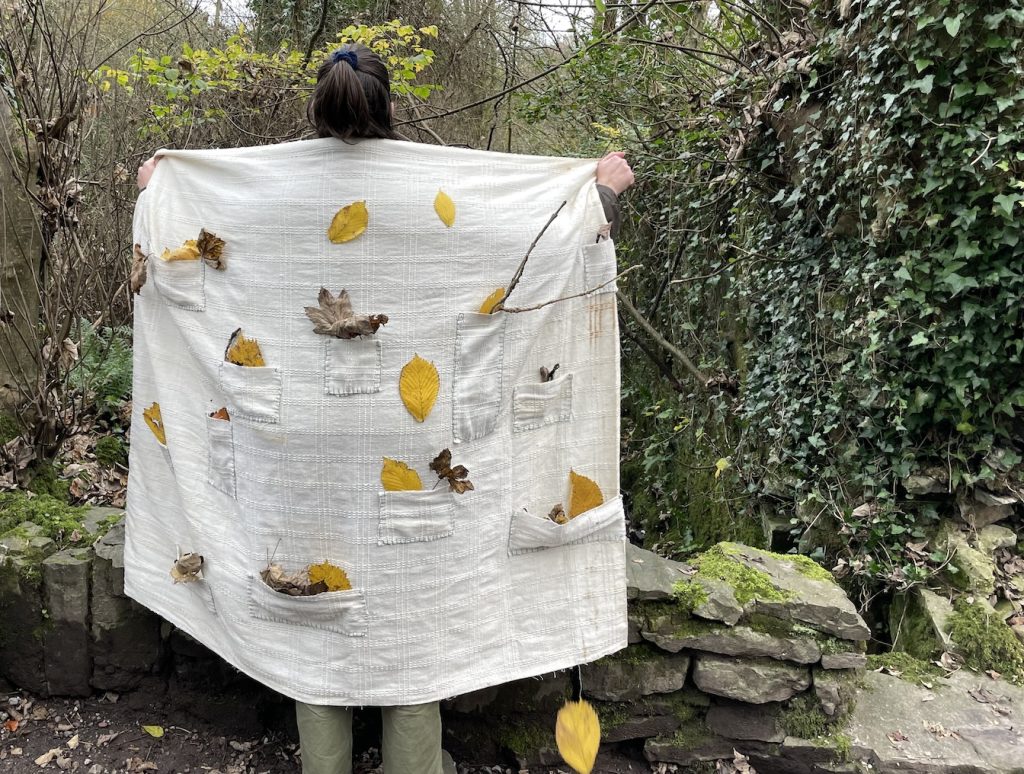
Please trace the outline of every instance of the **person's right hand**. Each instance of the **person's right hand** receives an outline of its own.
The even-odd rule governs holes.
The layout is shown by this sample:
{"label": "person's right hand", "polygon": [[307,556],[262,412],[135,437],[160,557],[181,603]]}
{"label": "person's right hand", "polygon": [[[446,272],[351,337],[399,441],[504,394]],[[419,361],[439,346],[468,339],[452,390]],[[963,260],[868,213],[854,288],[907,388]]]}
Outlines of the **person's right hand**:
{"label": "person's right hand", "polygon": [[606,155],[598,162],[596,174],[596,181],[598,185],[603,185],[611,189],[617,196],[634,184],[635,180],[633,172],[629,164],[625,160],[625,152],[611,152]]}
{"label": "person's right hand", "polygon": [[138,188],[141,190],[146,187],[160,158],[156,156],[152,156],[138,168],[137,179]]}

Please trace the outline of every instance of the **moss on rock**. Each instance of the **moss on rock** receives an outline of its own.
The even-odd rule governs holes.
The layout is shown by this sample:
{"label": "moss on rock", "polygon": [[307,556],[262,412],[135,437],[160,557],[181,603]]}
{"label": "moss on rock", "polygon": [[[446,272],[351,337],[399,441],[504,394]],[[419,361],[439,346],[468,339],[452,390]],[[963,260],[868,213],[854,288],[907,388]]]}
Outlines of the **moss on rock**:
{"label": "moss on rock", "polygon": [[958,650],[963,656],[967,665],[978,671],[994,670],[1002,674],[1003,678],[1024,686],[1024,647],[1000,616],[979,603],[970,604],[963,600],[958,600],[954,606],[954,611],[950,619],[950,635]]}
{"label": "moss on rock", "polygon": [[698,575],[712,579],[722,581],[730,586],[738,602],[742,605],[754,600],[773,601],[786,601],[791,596],[776,586],[768,573],[747,566],[738,559],[739,547],[732,543],[719,543],[698,557],[694,562]]}
{"label": "moss on rock", "polygon": [[883,669],[905,681],[920,685],[931,682],[943,676],[942,670],[929,662],[916,658],[908,653],[894,652],[882,654],[872,654],[867,657],[867,668],[873,670]]}

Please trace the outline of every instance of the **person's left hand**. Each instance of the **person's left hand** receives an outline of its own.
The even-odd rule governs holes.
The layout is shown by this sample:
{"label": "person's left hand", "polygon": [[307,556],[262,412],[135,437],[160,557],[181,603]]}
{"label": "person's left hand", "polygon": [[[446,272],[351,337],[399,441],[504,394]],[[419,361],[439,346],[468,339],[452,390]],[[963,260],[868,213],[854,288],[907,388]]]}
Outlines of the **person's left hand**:
{"label": "person's left hand", "polygon": [[626,161],[624,152],[617,151],[606,154],[597,164],[596,181],[598,185],[603,185],[611,189],[617,196],[634,184],[635,180],[633,172],[630,166]]}
{"label": "person's left hand", "polygon": [[147,160],[138,168],[137,179],[138,188],[141,190],[146,187],[160,159],[158,156],[152,156]]}

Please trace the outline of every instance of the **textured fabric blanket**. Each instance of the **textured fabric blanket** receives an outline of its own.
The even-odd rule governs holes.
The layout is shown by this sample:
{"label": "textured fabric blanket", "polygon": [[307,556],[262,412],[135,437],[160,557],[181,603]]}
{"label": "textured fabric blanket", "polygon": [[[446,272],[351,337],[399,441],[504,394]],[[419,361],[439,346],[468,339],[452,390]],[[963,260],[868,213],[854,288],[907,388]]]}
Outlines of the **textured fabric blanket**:
{"label": "textured fabric blanket", "polygon": [[167,151],[135,208],[136,280],[147,273],[135,306],[134,406],[125,555],[125,593],[181,628],[245,673],[286,695],[312,704],[395,705],[430,701],[587,662],[625,647],[627,637],[623,515],[618,480],[619,376],[614,247],[599,235],[605,221],[594,182],[594,161],[510,155],[379,140],[353,144],[324,139],[265,147],[210,151]]}

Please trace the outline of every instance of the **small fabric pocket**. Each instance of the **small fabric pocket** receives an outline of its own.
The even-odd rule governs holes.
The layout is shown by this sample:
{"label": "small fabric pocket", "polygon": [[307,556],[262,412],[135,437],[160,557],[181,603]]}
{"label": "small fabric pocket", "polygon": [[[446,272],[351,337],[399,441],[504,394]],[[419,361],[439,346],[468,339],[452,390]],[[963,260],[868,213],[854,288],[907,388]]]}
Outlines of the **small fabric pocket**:
{"label": "small fabric pocket", "polygon": [[191,311],[204,311],[206,302],[204,286],[205,266],[203,260],[173,261],[164,261],[157,256],[148,261],[156,288],[167,304]]}
{"label": "small fabric pocket", "polygon": [[379,392],[381,379],[381,341],[375,337],[359,337],[352,339],[339,339],[332,337],[327,342],[327,348],[325,366],[325,393],[331,395],[341,395]]}
{"label": "small fabric pocket", "polygon": [[207,417],[208,455],[208,482],[215,488],[233,498],[236,496],[235,460],[234,455],[233,433],[231,421]]}
{"label": "small fabric pocket", "polygon": [[625,522],[621,496],[617,496],[603,504],[580,514],[566,523],[560,525],[549,519],[532,514],[524,509],[514,512],[511,520],[508,553],[513,555],[574,544],[597,542],[616,542],[625,540]]}
{"label": "small fabric pocket", "polygon": [[583,249],[584,291],[593,291],[600,288],[600,292],[616,292],[618,283],[611,281],[618,275],[614,242],[608,238],[599,242],[585,245]]}
{"label": "small fabric pocket", "polygon": [[487,314],[473,313],[460,313],[457,318],[453,386],[453,435],[456,442],[473,440],[487,435],[495,429],[501,404],[505,330],[507,318],[504,313]]}
{"label": "small fabric pocket", "polygon": [[431,541],[453,535],[455,524],[455,504],[452,492],[442,483],[438,489],[411,491],[380,491],[379,496],[379,506],[378,545]]}
{"label": "small fabric pocket", "polygon": [[568,421],[572,418],[572,373],[546,382],[529,383],[516,386],[513,391],[512,407],[513,419],[513,431],[520,432],[537,428],[547,424]]}
{"label": "small fabric pocket", "polygon": [[328,592],[307,596],[293,596],[273,590],[256,575],[249,575],[249,612],[253,618],[300,626],[305,626],[330,631],[349,636],[363,636],[367,634],[369,621],[363,591],[356,589]]}
{"label": "small fabric pocket", "polygon": [[205,578],[193,582],[177,584],[185,587],[200,600],[210,613],[216,614],[217,610],[211,588]]}
{"label": "small fabric pocket", "polygon": [[230,407],[229,415],[257,422],[278,423],[280,419],[282,384],[281,376],[278,368],[265,366],[257,367],[242,366],[223,360],[220,365],[220,380],[221,386]]}

